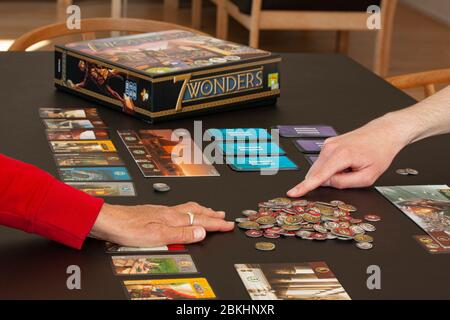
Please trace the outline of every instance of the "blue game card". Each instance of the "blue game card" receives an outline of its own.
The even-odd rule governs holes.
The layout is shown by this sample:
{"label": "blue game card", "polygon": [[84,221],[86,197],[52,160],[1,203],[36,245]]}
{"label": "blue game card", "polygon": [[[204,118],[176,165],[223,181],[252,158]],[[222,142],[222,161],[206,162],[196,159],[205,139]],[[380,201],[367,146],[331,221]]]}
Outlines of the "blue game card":
{"label": "blue game card", "polygon": [[63,168],[59,169],[61,178],[64,181],[123,181],[132,180],[126,168],[124,167],[78,167],[76,168]]}
{"label": "blue game card", "polygon": [[273,142],[252,142],[244,143],[240,142],[236,143],[230,142],[222,142],[217,145],[220,152],[225,155],[228,156],[232,155],[237,156],[273,156],[284,155],[285,151],[279,146]]}
{"label": "blue game card", "polygon": [[215,141],[244,141],[242,142],[249,141],[271,141],[271,136],[266,129],[260,128],[236,128],[226,129],[222,129],[210,129],[206,130],[205,135],[208,139],[214,138]]}
{"label": "blue game card", "polygon": [[294,163],[286,156],[271,156],[267,157],[263,156],[261,157],[230,157],[226,159],[227,162],[233,170],[240,171],[249,171],[272,170],[297,170],[298,166]]}

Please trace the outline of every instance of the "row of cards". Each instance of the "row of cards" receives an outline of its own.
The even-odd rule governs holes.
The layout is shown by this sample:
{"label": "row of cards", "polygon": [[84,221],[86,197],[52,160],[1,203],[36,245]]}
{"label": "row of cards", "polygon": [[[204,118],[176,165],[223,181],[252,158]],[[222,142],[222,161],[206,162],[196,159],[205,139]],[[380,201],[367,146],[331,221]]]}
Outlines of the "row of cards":
{"label": "row of cards", "polygon": [[57,165],[61,180],[68,184],[93,196],[136,196],[136,191],[132,179],[122,160],[117,153],[116,147],[111,140],[105,123],[99,116],[96,108],[40,108],[39,113],[46,128],[46,134]]}

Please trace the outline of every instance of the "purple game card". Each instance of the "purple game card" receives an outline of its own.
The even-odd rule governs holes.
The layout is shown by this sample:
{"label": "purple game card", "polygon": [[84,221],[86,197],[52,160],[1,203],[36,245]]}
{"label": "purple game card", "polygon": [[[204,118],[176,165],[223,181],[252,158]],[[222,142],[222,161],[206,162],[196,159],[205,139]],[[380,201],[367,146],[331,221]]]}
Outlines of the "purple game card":
{"label": "purple game card", "polygon": [[324,138],[336,136],[337,134],[334,128],[330,126],[322,125],[278,125],[277,128],[279,132],[282,137],[311,137]]}
{"label": "purple game card", "polygon": [[316,162],[319,157],[318,155],[305,155],[306,160],[312,165]]}
{"label": "purple game card", "polygon": [[294,143],[300,150],[301,151],[307,153],[319,153],[323,147],[324,141],[323,139],[299,139],[294,141]]}

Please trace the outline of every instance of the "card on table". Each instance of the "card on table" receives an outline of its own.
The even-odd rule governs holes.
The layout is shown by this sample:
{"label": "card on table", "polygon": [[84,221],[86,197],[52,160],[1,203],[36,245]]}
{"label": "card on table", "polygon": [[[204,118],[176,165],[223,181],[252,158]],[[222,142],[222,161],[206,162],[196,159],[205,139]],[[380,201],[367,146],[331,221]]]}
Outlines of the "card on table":
{"label": "card on table", "polygon": [[173,244],[165,246],[155,247],[131,247],[123,246],[109,242],[105,243],[106,248],[106,252],[111,253],[124,253],[137,252],[135,253],[142,252],[168,252],[166,251],[175,252],[180,252],[187,251],[185,246],[182,244]]}
{"label": "card on table", "polygon": [[58,153],[68,153],[72,152],[76,153],[85,152],[116,152],[116,149],[114,145],[111,140],[83,140],[81,141],[50,141],[50,145],[53,152]]}
{"label": "card on table", "polygon": [[241,142],[236,143],[232,142],[223,142],[217,144],[218,151],[227,156],[278,156],[287,154],[280,146],[273,142],[247,142],[249,143]]}
{"label": "card on table", "polygon": [[312,165],[316,162],[319,157],[318,155],[310,155],[306,154],[305,157],[308,162]]}
{"label": "card on table", "polygon": [[39,113],[41,118],[79,118],[98,117],[97,108],[40,108]]}
{"label": "card on table", "polygon": [[130,300],[174,300],[197,299],[210,299],[217,298],[206,278],[179,278],[177,279],[131,280],[123,281],[123,283]]}
{"label": "card on table", "polygon": [[175,254],[173,255],[149,255],[127,256],[111,256],[114,272],[118,275],[160,275],[183,274],[199,273],[190,255],[186,254]]}
{"label": "card on table", "polygon": [[308,263],[259,264],[235,264],[235,267],[240,277],[252,300],[352,300],[325,262],[310,262]]}
{"label": "card on table", "polygon": [[450,201],[439,191],[442,189],[449,189],[448,185],[413,185],[411,186],[395,186],[375,187],[378,191],[427,233],[441,246],[446,249],[450,248]]}
{"label": "card on table", "polygon": [[62,167],[99,166],[121,166],[125,163],[122,161],[117,153],[67,153],[62,153],[60,154],[54,154],[55,159],[57,166]]}
{"label": "card on table", "polygon": [[132,182],[67,182],[66,184],[71,186],[88,194],[94,196],[102,197],[131,196],[136,196],[135,188]]}
{"label": "card on table", "polygon": [[213,128],[205,131],[205,137],[209,139],[213,139],[216,141],[227,141],[234,142],[241,141],[270,141],[272,137],[269,132],[265,129],[261,128],[223,128],[221,129]]}
{"label": "card on table", "polygon": [[322,139],[297,139],[299,140],[294,140],[294,144],[301,152],[308,153],[320,153],[321,150],[324,144],[324,140]]}
{"label": "card on table", "polygon": [[298,166],[291,160],[286,156],[262,156],[260,157],[227,157],[226,160],[227,164],[229,164],[232,169],[238,171],[249,171],[272,170],[297,170]]}
{"label": "card on table", "polygon": [[128,170],[124,167],[76,167],[74,168],[60,168],[59,170],[60,176],[63,181],[126,181],[131,180]]}
{"label": "card on table", "polygon": [[98,119],[83,119],[79,120],[63,119],[42,119],[47,129],[85,129],[102,128],[106,128],[106,124],[102,120]]}
{"label": "card on table", "polygon": [[337,134],[334,128],[330,126],[322,125],[279,125],[276,127],[279,131],[279,133],[282,137],[286,137],[295,138],[295,137],[302,138],[326,138],[336,136]]}
{"label": "card on table", "polygon": [[46,132],[48,140],[102,140],[109,139],[109,135],[107,129],[69,129],[59,130],[48,129]]}
{"label": "card on table", "polygon": [[430,236],[426,235],[418,235],[413,237],[422,245],[424,249],[426,249],[428,253],[434,254],[443,253],[450,253],[450,248],[445,248],[443,247],[436,241]]}

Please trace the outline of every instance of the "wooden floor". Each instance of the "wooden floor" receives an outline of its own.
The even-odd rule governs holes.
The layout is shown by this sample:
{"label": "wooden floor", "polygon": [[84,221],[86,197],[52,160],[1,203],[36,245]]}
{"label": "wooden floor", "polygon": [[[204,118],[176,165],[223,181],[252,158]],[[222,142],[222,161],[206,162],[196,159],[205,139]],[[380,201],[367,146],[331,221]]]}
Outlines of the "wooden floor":
{"label": "wooden floor", "polygon": [[[445,67],[450,67],[450,27],[436,21],[404,5],[400,5],[396,15],[393,39],[390,75],[394,75]],[[12,0],[8,1],[0,0],[0,40],[12,39],[36,27],[55,22],[56,18],[56,0],[36,0],[32,1]],[[332,52],[334,48],[335,33],[324,31],[317,32],[279,31],[264,31],[261,35],[261,47],[272,51],[283,52]],[[350,38],[349,56],[370,69],[373,60],[374,34],[370,32],[352,32]],[[162,6],[162,0],[129,0],[128,11],[128,17],[162,20],[163,15]],[[75,0],[76,4],[80,5],[82,18],[102,16],[110,15],[109,0]],[[204,5],[202,30],[214,35],[215,27],[215,8],[205,0]],[[230,40],[247,44],[249,32],[231,19],[230,24]],[[185,25],[190,25],[190,3],[185,1],[179,11],[178,23]],[[422,98],[422,90],[413,90],[407,92],[418,99]],[[51,45],[40,50],[52,50]],[[66,41],[62,38],[59,42]]]}

